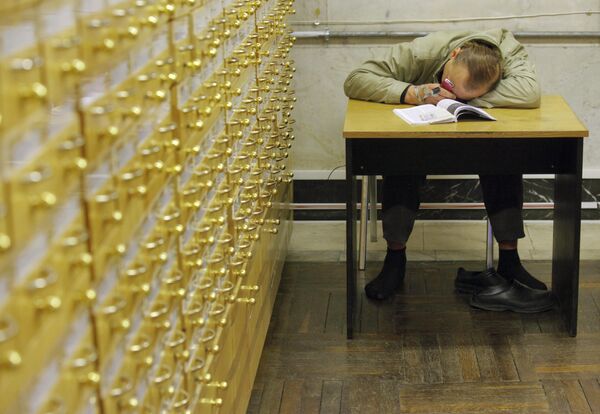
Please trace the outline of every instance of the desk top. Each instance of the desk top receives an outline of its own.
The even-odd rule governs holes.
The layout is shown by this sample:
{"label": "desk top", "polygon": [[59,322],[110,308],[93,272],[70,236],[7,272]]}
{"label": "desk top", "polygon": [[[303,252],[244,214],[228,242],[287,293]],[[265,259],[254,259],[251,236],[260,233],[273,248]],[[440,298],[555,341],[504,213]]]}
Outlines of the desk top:
{"label": "desk top", "polygon": [[343,138],[501,138],[579,138],[589,136],[589,131],[579,120],[565,101],[561,96],[542,96],[541,107],[534,109],[495,108],[485,110],[495,117],[498,121],[473,121],[465,120],[453,123],[419,126],[410,125],[406,123],[392,112],[393,108],[409,107],[407,105],[383,104],[349,99],[344,125]]}

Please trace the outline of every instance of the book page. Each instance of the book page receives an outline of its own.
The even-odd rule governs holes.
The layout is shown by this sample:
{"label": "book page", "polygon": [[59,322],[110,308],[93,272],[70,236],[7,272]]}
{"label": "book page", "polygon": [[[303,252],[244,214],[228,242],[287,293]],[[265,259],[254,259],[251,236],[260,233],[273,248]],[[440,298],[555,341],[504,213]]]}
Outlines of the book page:
{"label": "book page", "polygon": [[453,122],[455,118],[454,116],[444,109],[430,104],[426,104],[403,109],[393,109],[394,114],[398,116],[411,125],[421,125],[434,123]]}
{"label": "book page", "polygon": [[482,109],[455,100],[449,99],[444,99],[438,102],[437,106],[443,108],[447,111],[452,114],[457,118],[463,113],[469,113],[480,117],[486,119],[493,120],[497,120]]}

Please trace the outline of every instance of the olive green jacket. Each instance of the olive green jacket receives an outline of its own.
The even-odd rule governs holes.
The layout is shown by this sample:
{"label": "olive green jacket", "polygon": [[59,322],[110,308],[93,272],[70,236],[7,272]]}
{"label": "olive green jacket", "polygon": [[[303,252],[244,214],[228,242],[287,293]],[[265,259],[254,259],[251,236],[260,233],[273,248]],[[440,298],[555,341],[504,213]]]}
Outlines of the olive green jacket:
{"label": "olive green jacket", "polygon": [[412,84],[439,83],[439,76],[453,49],[460,46],[468,40],[478,39],[497,46],[501,52],[503,59],[503,74],[501,80],[495,89],[468,103],[480,107],[512,107],[529,108],[538,107],[540,103],[540,88],[534,66],[529,60],[524,48],[509,31],[502,29],[495,29],[481,32],[467,31],[442,31],[433,33],[406,43],[400,43],[392,47],[382,60],[369,60],[350,73],[344,84],[345,93],[350,98],[388,103],[399,103],[403,91]]}

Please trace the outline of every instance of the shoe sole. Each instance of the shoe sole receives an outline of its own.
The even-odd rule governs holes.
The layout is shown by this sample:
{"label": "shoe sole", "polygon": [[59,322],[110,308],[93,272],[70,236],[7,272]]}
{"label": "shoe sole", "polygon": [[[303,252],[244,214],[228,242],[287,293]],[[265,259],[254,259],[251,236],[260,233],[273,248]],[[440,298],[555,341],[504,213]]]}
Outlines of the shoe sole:
{"label": "shoe sole", "polygon": [[399,290],[401,290],[403,283],[401,283],[398,287],[392,290],[393,291],[389,293],[389,295],[382,298],[370,296],[367,292],[366,289],[363,289],[367,298],[371,300],[381,302],[389,299],[394,297]]}
{"label": "shoe sole", "polygon": [[[482,290],[483,290],[483,288],[481,289],[472,287],[471,285],[459,283],[460,282],[455,282],[455,291],[460,294],[475,294]],[[527,287],[528,287],[533,290],[540,290],[542,289],[535,289],[529,286],[525,285]],[[542,290],[543,291],[548,291],[548,289],[544,289],[546,290]]]}
{"label": "shoe sole", "polygon": [[484,310],[501,312],[504,311],[511,311],[517,313],[539,313],[551,310],[555,308],[554,304],[550,304],[543,307],[526,309],[516,308],[508,306],[500,305],[483,305],[475,303],[470,302],[470,306],[475,308]]}

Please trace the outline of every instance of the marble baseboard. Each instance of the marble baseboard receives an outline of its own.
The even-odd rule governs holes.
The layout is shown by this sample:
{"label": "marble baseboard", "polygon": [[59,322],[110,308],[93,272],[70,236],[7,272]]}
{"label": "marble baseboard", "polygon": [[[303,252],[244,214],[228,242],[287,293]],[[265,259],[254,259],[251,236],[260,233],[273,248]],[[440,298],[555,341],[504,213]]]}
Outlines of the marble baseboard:
{"label": "marble baseboard", "polygon": [[[475,179],[429,179],[423,188],[421,194],[421,200],[425,203],[478,203],[483,200],[479,180]],[[345,180],[294,180],[294,201],[298,203],[345,203]],[[523,197],[525,202],[553,202],[553,179],[541,178],[525,178],[523,184]],[[485,210],[465,210],[434,209],[419,211],[418,220],[481,220],[485,218],[486,214]],[[345,210],[295,210],[295,220],[345,220]],[[600,202],[600,179],[585,179],[583,183],[582,202]],[[552,220],[553,210],[531,210],[527,209],[523,211],[525,220]],[[582,211],[582,220],[600,220],[600,208],[587,208]],[[378,180],[378,201],[381,202],[381,180]],[[357,183],[357,194],[360,194],[360,183]]]}
{"label": "marble baseboard", "polygon": [[[478,261],[485,262],[486,248],[486,222],[469,220],[463,221],[441,221],[417,221],[412,235],[407,246],[407,256],[409,261]],[[345,221],[296,221],[286,261],[321,261],[330,262],[345,261]],[[519,254],[523,260],[550,260],[552,256],[552,221],[525,221],[526,238],[519,240]],[[600,221],[582,221],[580,260],[600,260]],[[377,242],[367,241],[367,261],[381,262],[385,254],[386,246],[385,241],[382,237],[381,222],[378,222]],[[494,242],[494,257],[498,258],[497,245]]]}

